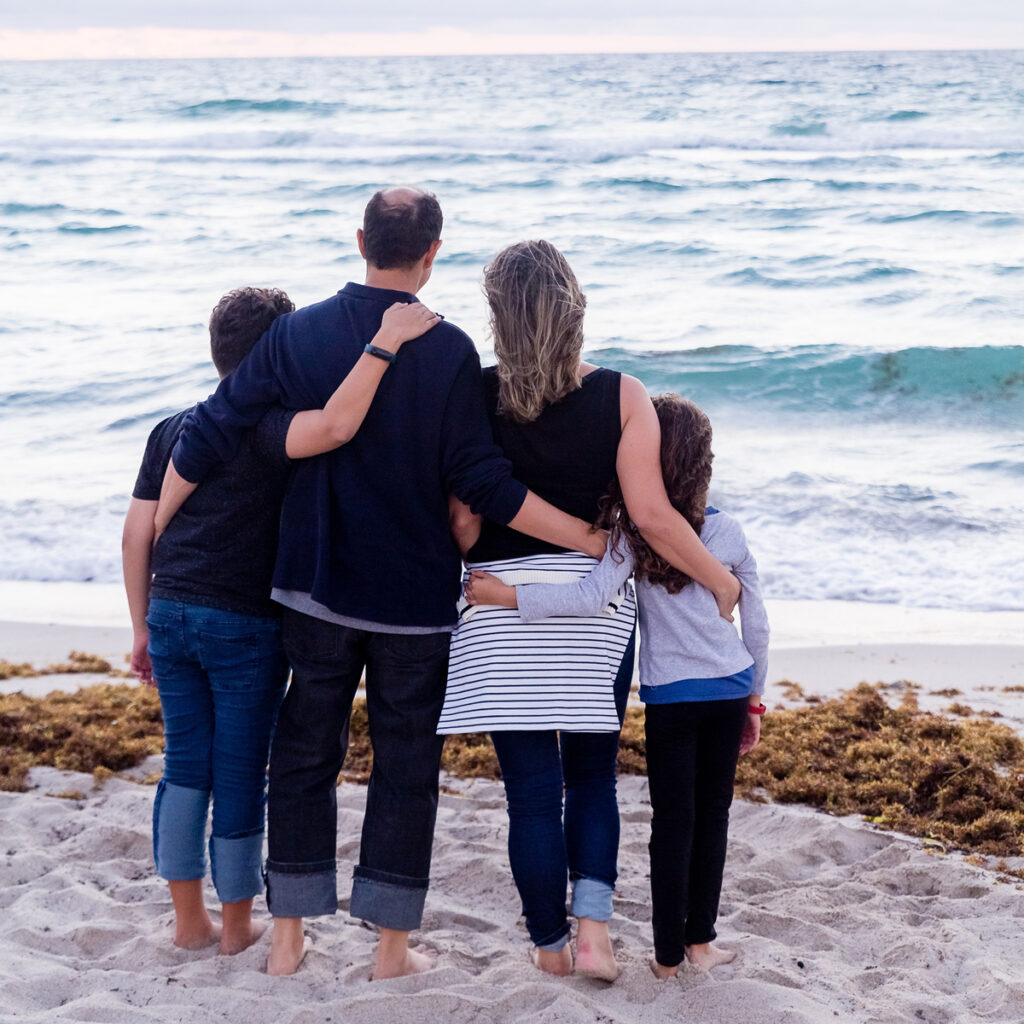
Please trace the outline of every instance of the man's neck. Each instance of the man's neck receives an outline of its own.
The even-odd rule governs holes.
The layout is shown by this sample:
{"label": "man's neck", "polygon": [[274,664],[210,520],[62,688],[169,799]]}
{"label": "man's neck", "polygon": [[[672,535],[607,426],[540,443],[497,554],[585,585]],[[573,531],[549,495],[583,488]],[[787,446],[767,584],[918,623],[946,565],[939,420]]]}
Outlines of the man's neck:
{"label": "man's neck", "polygon": [[384,270],[367,264],[365,280],[366,286],[416,294],[421,285],[421,277],[419,269],[395,268]]}

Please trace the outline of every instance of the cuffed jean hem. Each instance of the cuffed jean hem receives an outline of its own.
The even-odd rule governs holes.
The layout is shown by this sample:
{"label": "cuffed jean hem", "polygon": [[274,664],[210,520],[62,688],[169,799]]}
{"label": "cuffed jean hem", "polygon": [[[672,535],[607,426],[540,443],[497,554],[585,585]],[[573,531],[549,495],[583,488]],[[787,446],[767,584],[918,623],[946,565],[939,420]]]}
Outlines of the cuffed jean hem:
{"label": "cuffed jean hem", "polygon": [[293,865],[290,869],[281,870],[275,867],[268,861],[266,875],[268,909],[273,917],[296,918],[330,915],[337,913],[337,898],[336,865],[332,862],[321,862],[304,866],[297,871]]}
{"label": "cuffed jean hem", "polygon": [[204,878],[206,871],[205,834],[210,795],[210,791],[179,786],[160,780],[154,805],[153,826],[153,848],[157,874],[167,881],[189,881]]}
{"label": "cuffed jean hem", "polygon": [[222,903],[234,903],[253,898],[263,892],[264,884],[262,871],[263,831],[251,835],[233,838],[212,836],[209,845],[212,876],[215,889]]}
{"label": "cuffed jean hem", "polygon": [[570,927],[567,922],[562,928],[561,933],[558,937],[542,942],[536,942],[535,947],[546,951],[557,952],[564,948],[569,941],[570,937]]}
{"label": "cuffed jean hem", "polygon": [[420,927],[427,891],[427,880],[409,879],[415,884],[409,885],[376,877],[377,872],[370,874],[365,868],[357,867],[354,873],[350,911],[351,915],[381,927],[401,931],[411,931]]}
{"label": "cuffed jean hem", "polygon": [[612,902],[614,887],[606,882],[584,876],[573,881],[571,912],[577,918],[586,918],[597,921],[609,921],[613,913]]}

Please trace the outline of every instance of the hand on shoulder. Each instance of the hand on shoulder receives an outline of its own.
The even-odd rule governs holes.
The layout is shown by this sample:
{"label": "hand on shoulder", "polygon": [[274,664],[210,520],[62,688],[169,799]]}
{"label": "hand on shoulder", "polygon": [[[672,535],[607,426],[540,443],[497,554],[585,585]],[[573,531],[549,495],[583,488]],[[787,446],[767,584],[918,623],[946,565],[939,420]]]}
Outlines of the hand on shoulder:
{"label": "hand on shoulder", "polygon": [[390,351],[397,351],[403,343],[419,337],[440,322],[442,318],[420,302],[408,303],[393,303],[385,312],[380,327],[373,343]]}

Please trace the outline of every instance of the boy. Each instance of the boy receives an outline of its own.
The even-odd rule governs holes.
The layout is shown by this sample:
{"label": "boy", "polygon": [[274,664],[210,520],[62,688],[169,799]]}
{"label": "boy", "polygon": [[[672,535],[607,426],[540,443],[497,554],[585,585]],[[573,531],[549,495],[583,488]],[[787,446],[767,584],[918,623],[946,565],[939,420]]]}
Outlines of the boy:
{"label": "boy", "polygon": [[[126,520],[122,544],[124,575],[134,633],[131,670],[145,684],[158,686],[165,720],[165,767],[154,804],[154,852],[158,874],[168,880],[176,919],[175,946],[194,949],[219,941],[222,954],[236,954],[255,942],[264,929],[251,921],[252,898],[262,891],[265,774],[270,736],[289,670],[280,641],[279,610],[269,599],[281,503],[293,460],[325,452],[347,442],[359,428],[390,362],[369,352],[361,357],[322,410],[298,412],[280,407],[271,408],[247,434],[236,458],[218,467],[188,499],[154,548],[154,520],[163,476],[188,409],[161,422],[151,433]],[[243,287],[223,296],[210,318],[211,355],[221,379],[232,372],[278,316],[295,310],[284,291]],[[419,303],[395,303],[386,313],[372,344],[389,355],[436,324],[440,319]],[[213,821],[210,854],[214,884],[223,905],[222,930],[211,922],[202,899],[205,827],[212,795]]]}

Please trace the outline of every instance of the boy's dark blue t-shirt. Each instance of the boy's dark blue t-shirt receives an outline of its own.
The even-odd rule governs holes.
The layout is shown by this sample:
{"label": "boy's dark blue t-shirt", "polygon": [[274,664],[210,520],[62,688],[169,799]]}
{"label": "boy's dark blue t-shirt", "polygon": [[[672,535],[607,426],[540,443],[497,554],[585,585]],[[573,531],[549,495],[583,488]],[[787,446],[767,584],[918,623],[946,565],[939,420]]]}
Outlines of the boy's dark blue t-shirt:
{"label": "boy's dark blue t-shirt", "polygon": [[[276,558],[281,504],[292,465],[284,452],[287,430],[295,411],[277,407],[269,410],[255,426],[248,430],[235,458],[214,467],[172,520],[153,552],[151,567],[154,574],[151,597],[216,608],[254,616],[277,616],[281,608],[270,600],[271,581]],[[192,410],[185,410],[158,423],[150,435],[132,497],[143,500],[157,500],[170,457],[184,421]]]}

